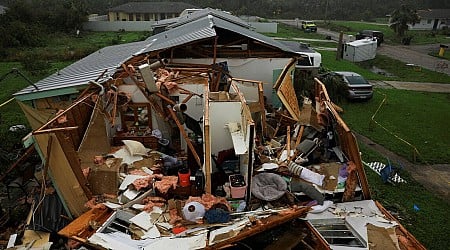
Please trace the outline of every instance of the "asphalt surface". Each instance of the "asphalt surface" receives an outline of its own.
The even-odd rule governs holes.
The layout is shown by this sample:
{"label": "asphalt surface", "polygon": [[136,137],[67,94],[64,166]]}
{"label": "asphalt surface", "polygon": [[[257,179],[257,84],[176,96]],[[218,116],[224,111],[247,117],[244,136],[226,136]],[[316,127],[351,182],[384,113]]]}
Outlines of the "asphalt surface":
{"label": "asphalt surface", "polygon": [[[428,53],[433,52],[438,52],[440,48],[440,44],[416,45],[412,45],[408,46],[404,45],[399,45],[395,46],[384,43],[377,49],[377,54],[384,55],[395,59],[403,62],[413,67],[418,66],[420,70],[421,67],[426,69],[443,73],[450,75],[450,63],[448,60],[442,59],[428,55]],[[340,33],[321,28],[318,28],[317,32],[324,35],[326,37],[328,36],[332,40],[339,41],[339,34]],[[355,37],[343,34],[343,41],[353,41]],[[450,50],[445,52],[450,53]]]}
{"label": "asphalt surface", "polygon": [[[442,59],[428,55],[424,50],[418,50],[411,46],[395,46],[383,44],[377,49],[377,54],[384,55],[401,61],[409,65],[414,66],[418,66],[426,69],[443,73],[450,75],[450,63],[448,60]],[[440,43],[439,44],[431,45],[439,50]]]}

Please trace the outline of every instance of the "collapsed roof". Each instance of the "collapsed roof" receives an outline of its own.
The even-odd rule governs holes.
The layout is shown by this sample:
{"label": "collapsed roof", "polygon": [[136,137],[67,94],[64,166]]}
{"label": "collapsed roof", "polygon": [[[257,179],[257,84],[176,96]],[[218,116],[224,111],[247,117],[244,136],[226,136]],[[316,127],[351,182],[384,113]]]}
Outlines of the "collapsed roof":
{"label": "collapsed roof", "polygon": [[156,58],[171,58],[175,56],[180,58],[233,57],[291,57],[295,53],[282,43],[236,24],[223,19],[219,16],[207,15],[164,32],[150,37],[144,41],[106,47],[97,51],[42,80],[35,83],[38,89],[31,86],[23,89],[14,94],[18,100],[27,100],[69,94],[79,93],[89,82],[109,75],[113,75],[120,66],[135,55],[150,54]]}

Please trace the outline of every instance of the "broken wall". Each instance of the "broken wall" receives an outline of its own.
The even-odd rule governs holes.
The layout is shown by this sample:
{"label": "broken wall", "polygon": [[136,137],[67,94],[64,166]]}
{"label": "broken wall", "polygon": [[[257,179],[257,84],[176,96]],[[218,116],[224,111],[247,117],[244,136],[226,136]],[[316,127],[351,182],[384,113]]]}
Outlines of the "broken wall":
{"label": "broken wall", "polygon": [[87,129],[85,133],[81,144],[78,150],[78,156],[79,156],[82,169],[93,165],[94,157],[98,155],[102,155],[110,152],[111,145],[108,133],[107,128],[110,124],[105,118],[101,107],[102,105],[100,101],[97,101],[96,106],[92,115]]}
{"label": "broken wall", "polygon": [[[87,208],[83,206],[88,200],[88,198],[75,175],[59,141],[54,134],[50,133],[51,134],[43,134],[33,135],[38,146],[40,154],[47,160],[46,165],[48,165],[48,173],[59,196],[63,201],[68,213],[77,217],[87,211]],[[50,137],[52,137],[51,141],[50,152],[48,152]]]}
{"label": "broken wall", "polygon": [[[236,123],[241,123],[241,103],[236,101],[230,102],[222,101],[224,102],[218,102],[210,101],[209,106],[210,135],[214,138],[210,138],[211,142],[211,153],[217,156],[220,151],[228,149],[233,148],[233,142],[226,124],[231,122]],[[217,167],[213,167],[212,172],[217,171]]]}
{"label": "broken wall", "polygon": [[[273,71],[277,69],[282,69],[290,62],[292,58],[217,58],[216,63],[222,62],[226,61],[231,75],[235,78],[247,79],[251,79],[255,81],[262,81],[264,84],[264,95],[269,99],[267,100],[272,101],[272,87],[274,83],[273,75]],[[173,62],[180,63],[208,64],[213,64],[213,58],[197,59],[179,59],[177,58],[172,60]]]}

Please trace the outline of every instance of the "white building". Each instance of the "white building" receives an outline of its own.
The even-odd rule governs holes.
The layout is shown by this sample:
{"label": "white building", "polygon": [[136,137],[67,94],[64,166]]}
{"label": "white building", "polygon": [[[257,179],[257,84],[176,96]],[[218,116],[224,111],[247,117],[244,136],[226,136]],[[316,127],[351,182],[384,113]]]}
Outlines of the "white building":
{"label": "white building", "polygon": [[414,25],[409,25],[409,29],[412,30],[439,30],[444,28],[445,27],[449,27],[450,23],[450,9],[429,9],[425,10],[420,10],[416,13],[418,14],[420,18],[420,22]]}

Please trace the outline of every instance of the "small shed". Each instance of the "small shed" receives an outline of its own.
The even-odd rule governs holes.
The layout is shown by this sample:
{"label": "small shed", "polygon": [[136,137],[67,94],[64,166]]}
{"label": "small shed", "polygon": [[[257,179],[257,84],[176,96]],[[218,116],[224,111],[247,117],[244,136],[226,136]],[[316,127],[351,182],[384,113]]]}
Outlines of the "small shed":
{"label": "small shed", "polygon": [[344,44],[343,53],[343,58],[350,61],[354,62],[358,62],[367,60],[374,59],[376,55],[377,43],[376,39],[369,38],[371,39],[366,39],[358,40]]}

